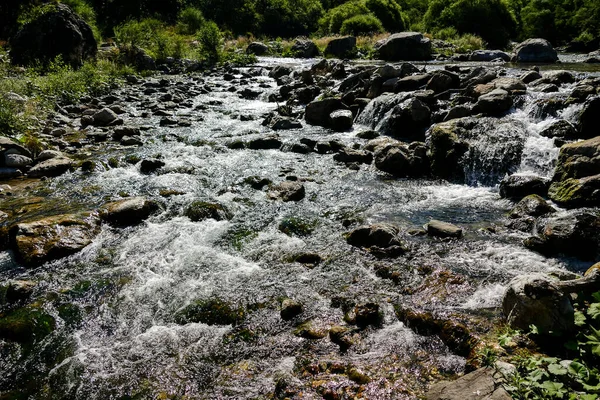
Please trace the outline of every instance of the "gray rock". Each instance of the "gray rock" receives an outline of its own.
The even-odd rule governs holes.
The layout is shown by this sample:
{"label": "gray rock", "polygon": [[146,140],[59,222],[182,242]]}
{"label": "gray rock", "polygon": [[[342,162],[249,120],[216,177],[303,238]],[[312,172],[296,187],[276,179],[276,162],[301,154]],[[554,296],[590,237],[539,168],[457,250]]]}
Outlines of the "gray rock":
{"label": "gray rock", "polygon": [[348,234],[346,238],[348,244],[357,247],[367,248],[375,246],[382,248],[387,248],[393,246],[402,246],[402,243],[398,235],[399,234],[399,230],[395,225],[381,223],[370,225],[362,226],[355,229]]}
{"label": "gray rock", "polygon": [[545,215],[556,212],[556,209],[550,205],[540,196],[535,194],[532,194],[525,197],[510,211],[509,215],[512,219],[527,217],[525,216],[537,217]]}
{"label": "gray rock", "polygon": [[432,46],[431,41],[420,33],[416,32],[400,32],[392,35],[386,39],[379,42],[375,45],[376,51],[376,57],[388,61],[398,61],[402,60],[409,61],[421,61],[431,59]]}
{"label": "gray rock", "polygon": [[348,107],[338,98],[324,98],[326,99],[312,101],[306,106],[305,113],[305,118],[306,122],[312,125],[316,125],[325,127],[329,127],[331,122],[330,117],[331,113],[337,110],[347,109]]}
{"label": "gray rock", "polygon": [[246,51],[247,54],[253,54],[257,56],[261,56],[267,54],[269,51],[269,47],[263,43],[259,42],[252,42],[247,46]]}
{"label": "gray rock", "polygon": [[526,174],[514,174],[504,178],[500,183],[499,191],[501,197],[506,198],[520,199],[529,195],[534,194],[546,197],[550,183],[548,179],[540,177],[536,175]]}
{"label": "gray rock", "polygon": [[24,174],[19,169],[13,168],[0,168],[0,180],[3,180],[15,178],[22,176]]}
{"label": "gray rock", "polygon": [[512,397],[506,392],[501,383],[503,377],[496,372],[491,368],[481,368],[470,373],[454,381],[445,381],[434,384],[429,390],[424,398],[427,400],[511,400]]}
{"label": "gray rock", "polygon": [[54,158],[48,159],[37,164],[32,168],[28,172],[28,176],[33,178],[46,177],[53,177],[61,175],[66,172],[73,168],[73,161],[67,158],[61,157]]}
{"label": "gray rock", "polygon": [[93,120],[93,124],[96,126],[107,126],[114,122],[118,119],[118,115],[113,111],[109,108],[104,108],[99,111],[92,116]]}
{"label": "gray rock", "polygon": [[600,126],[600,97],[596,97],[589,100],[584,104],[583,108],[578,117],[579,127],[579,138],[586,139],[593,138],[599,135],[598,126]]}
{"label": "gray rock", "polygon": [[428,235],[438,237],[445,238],[449,237],[454,238],[461,238],[463,233],[462,229],[453,224],[436,220],[431,220],[425,227]]}
{"label": "gray rock", "polygon": [[356,37],[350,36],[345,37],[332,39],[328,44],[324,52],[325,56],[331,56],[339,58],[344,58],[351,57],[356,50]]}
{"label": "gray rock", "polygon": [[155,172],[159,169],[165,166],[165,162],[161,160],[153,158],[151,159],[145,159],[141,161],[140,166],[140,172],[143,174],[149,174]]}
{"label": "gray rock", "polygon": [[160,206],[157,202],[141,197],[133,197],[108,203],[103,206],[100,213],[102,220],[114,226],[129,226],[139,224],[153,214],[160,210]]}
{"label": "gray rock", "polygon": [[302,310],[302,305],[298,302],[288,298],[283,300],[281,306],[280,315],[282,319],[287,321],[292,319],[302,313],[303,309]]}
{"label": "gray rock", "polygon": [[552,46],[547,40],[539,38],[532,38],[534,39],[529,39],[517,45],[515,49],[515,58],[517,62],[526,63],[554,63],[559,60],[557,53]]}
{"label": "gray rock", "polygon": [[500,59],[505,62],[510,61],[510,55],[503,51],[499,50],[477,50],[472,52],[469,56],[469,61],[483,62],[487,62],[494,61]]}
{"label": "gray rock", "polygon": [[4,163],[6,167],[13,168],[22,168],[27,166],[33,163],[33,161],[31,158],[18,154],[4,154]]}
{"label": "gray rock", "polygon": [[577,135],[577,131],[575,127],[569,122],[563,119],[561,119],[553,122],[541,131],[539,135],[550,138],[571,139],[575,139]]}
{"label": "gray rock", "polygon": [[338,110],[331,113],[329,117],[330,119],[330,127],[334,130],[340,132],[346,131],[352,128],[353,122],[353,115],[351,111],[347,110]]}
{"label": "gray rock", "polygon": [[304,198],[306,193],[304,185],[299,182],[295,181],[285,181],[279,184],[271,186],[268,193],[268,197],[275,200],[278,199],[285,201],[283,202],[295,201],[299,201]]}
{"label": "gray rock", "polygon": [[474,111],[492,115],[498,115],[507,112],[513,106],[513,99],[507,91],[502,89],[495,89],[487,94],[480,96],[474,107]]}
{"label": "gray rock", "polygon": [[317,57],[320,53],[318,48],[316,44],[310,40],[306,39],[296,39],[293,46],[292,46],[291,50],[295,57],[302,58],[312,58]]}
{"label": "gray rock", "polygon": [[31,152],[26,148],[20,144],[4,136],[0,136],[0,149],[5,152],[10,151],[14,152],[15,150],[17,154],[23,155],[30,158],[33,158]]}

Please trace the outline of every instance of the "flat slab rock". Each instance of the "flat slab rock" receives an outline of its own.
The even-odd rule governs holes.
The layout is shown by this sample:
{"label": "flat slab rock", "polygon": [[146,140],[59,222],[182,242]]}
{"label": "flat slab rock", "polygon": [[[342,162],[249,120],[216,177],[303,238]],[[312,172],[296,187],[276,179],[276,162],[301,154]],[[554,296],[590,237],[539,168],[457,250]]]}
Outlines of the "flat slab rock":
{"label": "flat slab rock", "polygon": [[433,385],[430,389],[426,396],[426,400],[510,400],[511,397],[498,382],[501,376],[490,368],[481,368],[466,375],[455,381],[444,381]]}
{"label": "flat slab rock", "polygon": [[160,205],[156,202],[142,197],[133,197],[105,204],[100,214],[102,219],[112,225],[119,226],[129,226],[138,224],[160,209]]}
{"label": "flat slab rock", "polygon": [[440,221],[436,220],[432,220],[425,226],[428,235],[433,236],[444,238],[449,237],[458,238],[462,237],[463,230],[457,226],[450,223]]}

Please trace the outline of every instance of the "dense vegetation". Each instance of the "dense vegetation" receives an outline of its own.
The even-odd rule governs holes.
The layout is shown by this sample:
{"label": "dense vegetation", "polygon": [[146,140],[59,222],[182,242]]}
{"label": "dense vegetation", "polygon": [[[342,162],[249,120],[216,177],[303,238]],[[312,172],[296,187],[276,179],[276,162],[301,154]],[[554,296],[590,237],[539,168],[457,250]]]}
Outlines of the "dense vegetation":
{"label": "dense vegetation", "polygon": [[[105,37],[113,37],[117,28],[130,20],[138,21],[148,18],[154,18],[169,26],[179,25],[180,33],[192,34],[199,30],[205,21],[214,21],[223,31],[232,35],[246,35],[287,38],[302,35],[357,34],[411,30],[423,31],[443,37],[471,34],[482,38],[492,47],[505,47],[509,40],[519,40],[530,37],[544,37],[556,45],[564,44],[576,39],[585,42],[600,37],[600,2],[596,0],[348,0],[125,0],[60,0],[69,5],[97,28],[96,33]],[[43,0],[3,0],[0,4],[0,39],[6,39],[15,32],[34,7],[42,4]]]}

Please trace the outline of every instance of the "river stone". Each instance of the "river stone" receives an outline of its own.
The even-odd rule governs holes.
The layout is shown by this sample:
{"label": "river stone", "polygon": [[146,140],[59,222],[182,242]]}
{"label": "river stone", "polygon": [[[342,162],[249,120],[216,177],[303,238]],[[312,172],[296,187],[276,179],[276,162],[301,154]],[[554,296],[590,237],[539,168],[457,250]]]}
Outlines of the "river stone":
{"label": "river stone", "polygon": [[460,78],[455,74],[448,71],[441,70],[433,73],[430,79],[427,83],[426,88],[427,90],[431,90],[435,93],[441,93],[446,91],[452,89],[458,88],[460,84]]}
{"label": "river stone", "polygon": [[18,154],[4,154],[4,166],[11,168],[22,168],[27,166],[33,163],[33,160],[29,157]]}
{"label": "river stone", "polygon": [[295,57],[300,58],[313,58],[319,56],[320,52],[317,46],[313,41],[306,39],[296,39],[293,46],[292,46],[291,50]]}
{"label": "river stone", "polygon": [[74,165],[72,160],[67,158],[61,157],[54,158],[48,159],[37,164],[29,170],[27,175],[32,178],[49,177],[53,177],[61,175],[66,172],[72,169]]}
{"label": "river stone", "polygon": [[353,56],[356,50],[356,37],[352,36],[347,36],[345,37],[332,39],[327,45],[323,55],[327,56],[331,56],[339,58],[348,58]]}
{"label": "river stone", "polygon": [[566,208],[593,207],[600,205],[600,174],[581,178],[569,178],[562,181],[552,183],[548,191],[549,197],[558,204]]}
{"label": "river stone", "polygon": [[394,246],[398,246],[402,247],[403,245],[398,236],[400,230],[395,226],[390,224],[380,223],[379,224],[367,225],[359,227],[348,233],[346,239],[348,244],[356,247],[367,248],[375,246],[381,248],[386,248]]}
{"label": "river stone", "polygon": [[106,204],[102,207],[100,215],[103,221],[115,226],[126,226],[137,225],[159,210],[160,210],[160,205],[155,201],[147,199],[143,197],[133,197],[111,202]]}
{"label": "river stone", "polygon": [[499,50],[475,50],[469,54],[469,61],[482,62],[489,62],[494,61],[499,59],[505,62],[509,62],[511,57],[506,52]]}
{"label": "river stone", "polygon": [[[396,100],[392,97],[392,101],[388,107],[391,108],[391,112],[386,113],[377,125],[377,130],[383,134],[412,141],[414,140],[421,141],[425,140],[425,133],[431,122],[432,112],[425,102],[417,98],[409,98],[401,103],[396,105]],[[396,95],[397,99],[405,95]]]}
{"label": "river stone", "polygon": [[519,199],[532,194],[543,196],[547,195],[550,182],[548,179],[540,177],[536,175],[526,174],[515,174],[505,177],[500,183],[499,191],[501,197],[506,198]]}
{"label": "river stone", "polygon": [[98,234],[100,225],[96,214],[87,212],[87,213],[52,216],[34,221],[17,224],[14,233],[13,242],[15,253],[20,261],[27,267],[36,267],[48,261],[58,259],[76,253],[91,243],[94,237]]}
{"label": "river stone", "polygon": [[544,137],[552,138],[569,139],[574,139],[577,135],[577,131],[575,127],[569,122],[563,119],[558,120],[553,122],[542,130],[539,134]]}
{"label": "river stone", "polygon": [[375,148],[375,166],[380,170],[391,174],[397,177],[421,177],[429,174],[429,159],[427,155],[427,148],[425,144],[420,142],[414,142],[409,145],[404,144],[398,140],[387,144],[380,145]]}
{"label": "river stone", "polygon": [[298,121],[290,117],[275,116],[271,118],[268,125],[274,130],[283,130],[298,129],[302,128],[302,124]]}
{"label": "river stone", "polygon": [[165,166],[165,162],[161,160],[153,158],[149,159],[145,159],[141,161],[140,166],[140,172],[143,174],[149,174],[155,172],[159,169]]}
{"label": "river stone", "polygon": [[298,201],[302,200],[305,196],[306,191],[304,185],[299,182],[295,181],[285,181],[277,185],[271,186],[267,196],[272,199],[279,199],[285,202],[292,201]]}
{"label": "river stone", "polygon": [[531,38],[517,45],[515,49],[515,58],[516,62],[527,63],[554,63],[559,60],[557,53],[552,46],[547,40],[539,38]]}
{"label": "river stone", "polygon": [[301,314],[303,310],[302,305],[298,302],[294,300],[288,298],[283,300],[281,306],[280,315],[282,319],[288,321],[292,319]]}
{"label": "river stone", "polygon": [[571,72],[564,70],[554,70],[550,71],[544,71],[542,74],[542,79],[544,83],[550,83],[559,86],[562,84],[575,82],[575,76]]}
{"label": "river stone", "polygon": [[104,108],[99,111],[92,116],[93,120],[93,125],[98,126],[107,126],[114,122],[118,119],[118,115],[113,111],[109,108]]}
{"label": "river stone", "polygon": [[472,113],[472,109],[470,106],[466,105],[458,105],[450,109],[444,117],[444,122],[449,121],[455,119],[467,117],[471,115]]}
{"label": "river stone", "polygon": [[258,56],[262,56],[268,53],[269,51],[269,47],[263,43],[259,42],[252,42],[247,46],[246,50],[246,54],[252,54]]}
{"label": "river stone", "polygon": [[333,159],[338,162],[347,163],[372,164],[373,159],[373,155],[371,152],[363,150],[356,150],[346,147],[341,149],[334,155]]}
{"label": "river stone", "polygon": [[197,200],[191,203],[184,211],[184,215],[194,222],[202,221],[208,219],[213,219],[217,221],[233,219],[232,213],[224,206],[220,204]]}
{"label": "river stone", "polygon": [[519,329],[525,331],[529,330],[531,325],[535,325],[541,334],[567,332],[574,329],[574,310],[569,296],[561,291],[555,284],[553,279],[543,274],[530,274],[516,277],[511,281],[502,301],[502,309],[509,325],[514,329]]}
{"label": "river stone", "polygon": [[532,194],[525,197],[510,211],[509,215],[512,219],[527,217],[525,216],[537,217],[545,215],[556,212],[556,209],[547,203],[543,198],[536,194]]}
{"label": "river stone", "polygon": [[136,136],[140,136],[141,132],[139,128],[138,127],[130,126],[121,126],[115,128],[112,133],[112,136],[114,140],[119,141],[124,137],[126,136],[131,137]]}
{"label": "river stone", "polygon": [[416,32],[403,32],[396,33],[387,38],[376,43],[375,47],[376,51],[376,57],[383,60],[390,61],[398,61],[402,60],[409,61],[425,61],[431,59],[432,47],[431,40],[420,33]]}
{"label": "river stone", "polygon": [[20,65],[31,65],[39,62],[44,63],[52,62],[60,55],[63,61],[75,68],[82,66],[84,60],[95,57],[97,53],[97,44],[90,26],[66,5],[58,3],[51,6],[52,10],[39,16],[32,21],[24,25],[10,41],[11,52],[10,56],[12,63]]}
{"label": "river stone", "polygon": [[10,151],[16,151],[16,153],[30,158],[34,158],[30,151],[19,143],[16,142],[5,136],[0,136],[0,149],[5,152]]}
{"label": "river stone", "polygon": [[395,83],[394,90],[395,93],[414,91],[423,87],[428,83],[431,78],[432,74],[427,73],[423,74],[418,74],[404,77],[399,80]]}
{"label": "river stone", "polygon": [[352,128],[353,122],[353,113],[349,110],[338,110],[331,113],[329,117],[331,122],[329,124],[332,129],[338,132],[346,131]]}
{"label": "river stone", "polygon": [[5,180],[19,177],[23,175],[22,171],[16,168],[12,168],[0,167],[0,180]]}
{"label": "river stone", "polygon": [[480,96],[474,107],[474,112],[480,112],[491,115],[498,115],[507,112],[513,106],[513,99],[507,91],[502,89],[493,89],[490,93]]}
{"label": "river stone", "polygon": [[426,228],[428,235],[437,237],[446,238],[448,237],[453,238],[461,238],[463,233],[462,229],[457,226],[450,223],[440,221],[436,220],[431,220],[426,226]]}
{"label": "river stone", "polygon": [[592,138],[600,135],[600,131],[598,128],[600,125],[600,97],[596,97],[588,101],[584,104],[583,108],[578,117],[579,127],[579,138],[586,139]]}
{"label": "river stone", "polygon": [[497,89],[501,89],[505,90],[509,92],[520,91],[525,91],[527,88],[524,82],[517,78],[509,77],[500,77],[490,82]]}
{"label": "river stone", "polygon": [[509,400],[512,398],[502,386],[503,376],[492,368],[487,367],[476,370],[454,381],[445,381],[439,382],[431,386],[425,397],[426,400]]}
{"label": "river stone", "polygon": [[4,286],[4,288],[0,285],[0,293],[2,293],[3,288],[5,291],[4,298],[0,297],[0,303],[1,305],[4,301],[11,304],[27,301],[33,293],[37,285],[36,281],[22,280],[14,280],[8,282],[8,285]]}
{"label": "river stone", "polygon": [[329,127],[331,122],[330,117],[331,113],[337,110],[345,110],[349,108],[338,98],[324,98],[326,99],[312,101],[306,106],[305,113],[305,118],[306,122],[312,125],[316,125],[325,127]]}
{"label": "river stone", "polygon": [[[598,178],[597,175],[600,174],[600,136],[591,139],[565,145],[561,147],[551,187],[551,194],[550,195],[553,200],[566,205],[576,207],[580,206],[597,205],[600,197],[600,193],[597,193]],[[583,178],[589,178],[582,181]]]}
{"label": "river stone", "polygon": [[250,149],[256,150],[279,149],[282,145],[280,138],[276,135],[269,135],[253,139],[247,142],[246,147]]}
{"label": "river stone", "polygon": [[533,82],[542,78],[542,75],[537,71],[529,71],[524,73],[518,78],[526,84]]}

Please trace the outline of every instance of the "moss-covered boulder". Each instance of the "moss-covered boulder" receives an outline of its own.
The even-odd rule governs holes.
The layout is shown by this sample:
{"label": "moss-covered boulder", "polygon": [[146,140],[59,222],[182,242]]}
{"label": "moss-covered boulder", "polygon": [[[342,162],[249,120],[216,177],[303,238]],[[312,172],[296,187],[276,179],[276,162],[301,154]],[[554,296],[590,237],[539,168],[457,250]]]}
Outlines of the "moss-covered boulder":
{"label": "moss-covered boulder", "polygon": [[43,310],[38,308],[27,307],[15,310],[5,314],[0,314],[0,338],[5,340],[12,341],[24,344],[29,344],[42,339],[54,331],[56,326],[56,322],[54,318]]}
{"label": "moss-covered boulder", "polygon": [[29,222],[18,223],[14,228],[11,237],[12,247],[19,261],[28,267],[38,266],[46,262],[67,256],[76,253],[91,243],[94,238],[99,232],[100,222],[96,214],[91,212],[53,216]]}
{"label": "moss-covered boulder", "polygon": [[188,305],[176,312],[174,319],[177,324],[198,323],[203,323],[209,325],[237,325],[243,321],[246,316],[246,312],[245,308],[224,300],[217,298],[211,298],[213,299],[198,300]]}
{"label": "moss-covered boulder", "polygon": [[231,219],[233,215],[226,207],[218,203],[202,201],[198,200],[191,203],[184,211],[184,215],[194,222],[196,222],[212,218],[218,221]]}
{"label": "moss-covered boulder", "polygon": [[556,203],[568,208],[583,207],[592,207],[600,205],[600,174],[596,175],[578,179],[574,178],[570,178],[563,181],[552,183],[548,193],[551,199]]}

